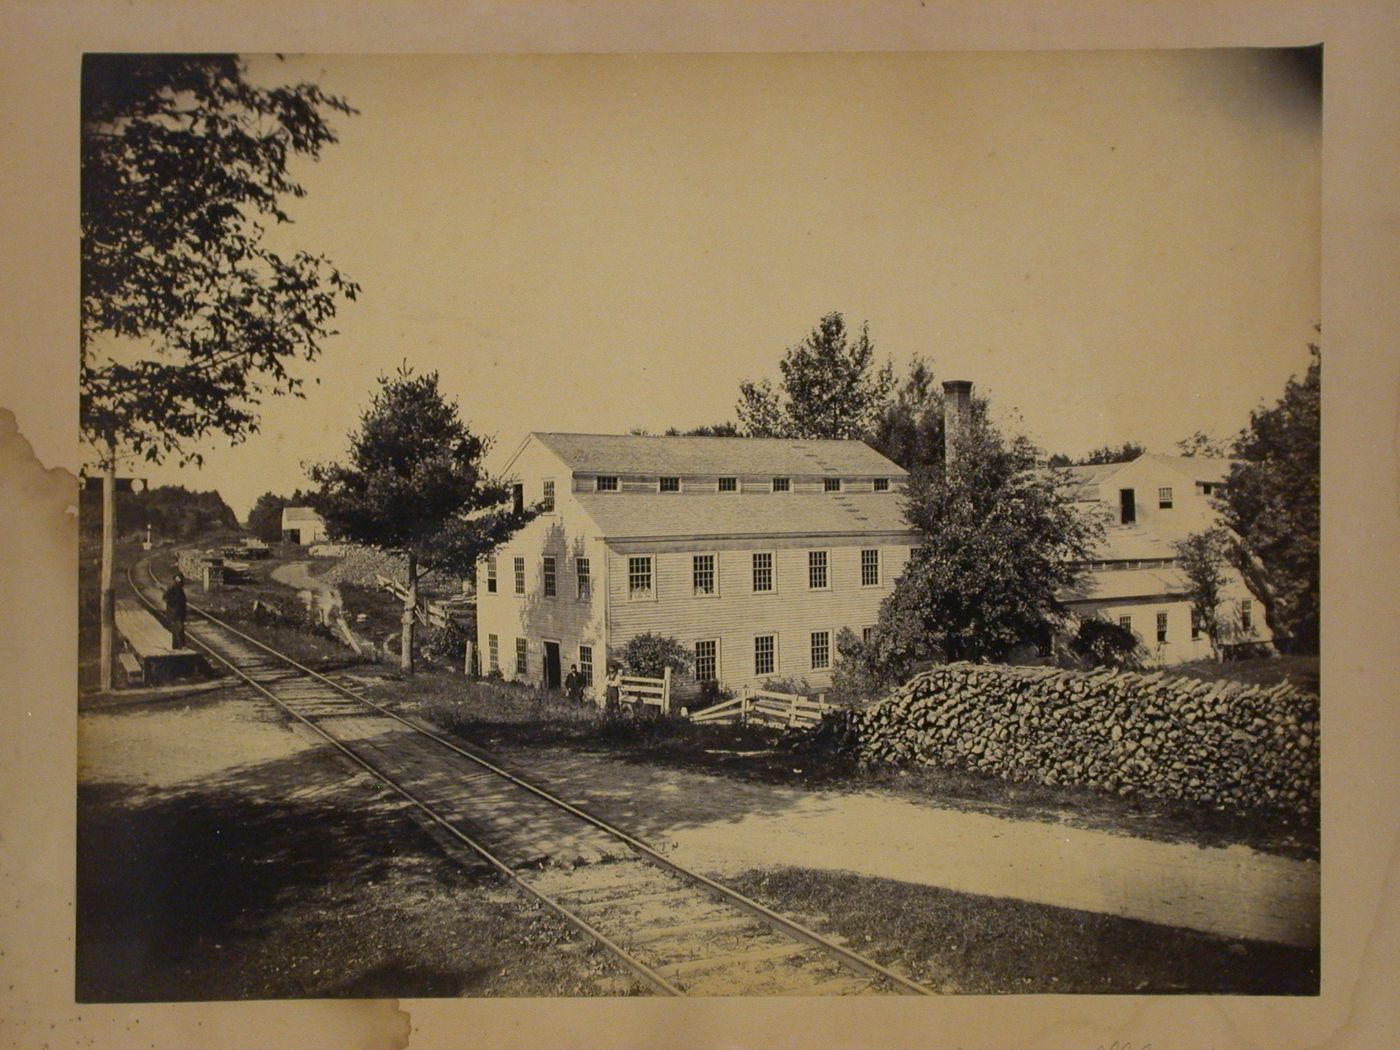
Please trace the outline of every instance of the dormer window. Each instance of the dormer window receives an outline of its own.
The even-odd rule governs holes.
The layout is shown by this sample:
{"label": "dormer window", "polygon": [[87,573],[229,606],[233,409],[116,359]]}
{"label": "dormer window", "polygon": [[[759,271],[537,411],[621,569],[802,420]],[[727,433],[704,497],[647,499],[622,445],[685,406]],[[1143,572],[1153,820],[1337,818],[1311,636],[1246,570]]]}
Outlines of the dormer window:
{"label": "dormer window", "polygon": [[829,493],[841,491],[841,478],[824,478],[824,490]]}
{"label": "dormer window", "polygon": [[672,492],[680,492],[680,478],[676,476],[668,477],[664,476],[659,478],[659,491],[663,493]]}

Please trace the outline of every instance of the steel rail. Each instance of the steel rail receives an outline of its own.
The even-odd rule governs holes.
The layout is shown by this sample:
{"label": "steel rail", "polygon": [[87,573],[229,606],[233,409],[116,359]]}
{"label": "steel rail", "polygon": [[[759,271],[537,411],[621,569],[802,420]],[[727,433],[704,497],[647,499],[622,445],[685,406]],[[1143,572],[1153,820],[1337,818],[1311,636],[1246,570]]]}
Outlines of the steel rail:
{"label": "steel rail", "polygon": [[[197,606],[189,605],[196,613],[336,691],[406,726],[527,791],[616,838],[654,864],[689,882],[699,884],[727,901],[795,939],[805,942],[835,958],[844,965],[869,977],[889,980],[901,994],[934,995],[934,991],[830,940],[737,891],[674,862],[649,845],[623,830],[527,781],[416,721],[391,710],[304,665]],[[144,565],[153,582],[160,585],[148,558]],[[536,898],[548,899],[520,881]]]}
{"label": "steel rail", "polygon": [[[628,967],[664,994],[680,996],[684,993],[645,963],[637,959],[582,917],[530,885],[513,868],[436,811],[432,805],[419,798],[389,775],[366,760],[346,744],[332,736],[310,719],[291,708],[260,682],[198,638],[187,636],[187,640],[193,642],[285,712],[305,725],[346,757],[402,796],[455,838],[473,850],[499,872],[560,917],[604,946]],[[131,577],[129,567],[128,580],[140,599],[153,611],[157,611],[154,603],[144,595]],[[190,606],[202,616],[243,637],[247,636],[200,609]],[[154,583],[160,583],[147,561],[146,568]],[[323,682],[334,687],[335,683],[317,675]],[[256,639],[247,638],[264,648]]]}

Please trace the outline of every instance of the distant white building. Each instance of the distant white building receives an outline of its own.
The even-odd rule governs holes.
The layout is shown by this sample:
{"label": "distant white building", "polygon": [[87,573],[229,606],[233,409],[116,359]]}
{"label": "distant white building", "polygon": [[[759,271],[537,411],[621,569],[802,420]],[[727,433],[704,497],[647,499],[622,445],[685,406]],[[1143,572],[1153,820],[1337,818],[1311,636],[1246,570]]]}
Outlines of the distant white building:
{"label": "distant white building", "polygon": [[[1090,573],[1080,586],[1059,596],[1077,618],[1095,616],[1116,622],[1135,633],[1151,663],[1167,665],[1210,657],[1210,641],[1193,616],[1188,581],[1176,562],[1175,543],[1220,522],[1211,499],[1225,490],[1233,461],[1221,458],[1168,456],[1148,453],[1130,462],[1066,468],[1078,485],[1076,493],[1078,509],[1104,523],[1105,537],[1089,565]],[[1219,611],[1226,646],[1267,643],[1272,640],[1260,602],[1234,567],[1225,566],[1224,606]]]}
{"label": "distant white building", "polygon": [[308,545],[326,540],[329,535],[323,518],[310,507],[289,507],[284,508],[282,512],[281,529],[283,541],[304,545]]}

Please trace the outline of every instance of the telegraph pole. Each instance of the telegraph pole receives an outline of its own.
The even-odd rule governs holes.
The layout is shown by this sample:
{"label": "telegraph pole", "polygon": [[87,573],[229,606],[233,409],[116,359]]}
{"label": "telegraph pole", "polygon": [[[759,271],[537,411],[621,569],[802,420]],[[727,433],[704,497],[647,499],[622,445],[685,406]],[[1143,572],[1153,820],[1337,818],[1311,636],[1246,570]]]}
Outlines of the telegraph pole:
{"label": "telegraph pole", "polygon": [[109,434],[107,438],[107,455],[104,465],[102,491],[102,549],[100,615],[100,688],[104,691],[112,690],[112,670],[114,639],[114,559],[116,447],[114,438]]}

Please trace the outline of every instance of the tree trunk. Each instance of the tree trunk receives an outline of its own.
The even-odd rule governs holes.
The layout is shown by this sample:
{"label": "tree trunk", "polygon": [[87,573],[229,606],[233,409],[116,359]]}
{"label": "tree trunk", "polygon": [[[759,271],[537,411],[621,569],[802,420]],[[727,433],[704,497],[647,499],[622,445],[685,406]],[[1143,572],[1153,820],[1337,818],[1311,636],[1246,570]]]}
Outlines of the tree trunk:
{"label": "tree trunk", "polygon": [[414,673],[413,648],[418,590],[418,584],[415,555],[410,551],[407,555],[407,590],[401,624],[401,669],[403,673],[410,676]]}
{"label": "tree trunk", "polygon": [[113,686],[114,626],[114,582],[115,478],[116,457],[114,444],[109,441],[107,458],[104,466],[102,492],[102,553],[100,587],[100,689],[109,692]]}

